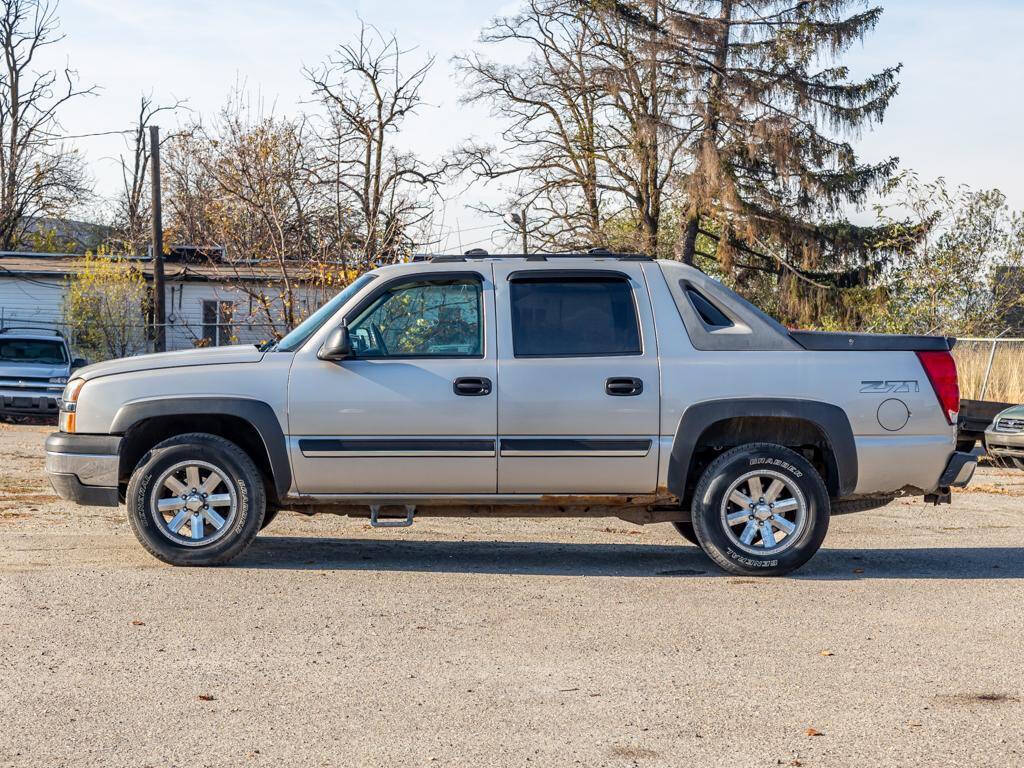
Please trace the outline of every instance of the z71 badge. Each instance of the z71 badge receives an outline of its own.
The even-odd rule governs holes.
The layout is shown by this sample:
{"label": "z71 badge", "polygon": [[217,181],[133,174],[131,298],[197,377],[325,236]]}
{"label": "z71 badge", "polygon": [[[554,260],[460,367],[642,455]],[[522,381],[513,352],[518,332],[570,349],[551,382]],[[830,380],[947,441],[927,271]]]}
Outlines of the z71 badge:
{"label": "z71 badge", "polygon": [[915,393],[920,391],[918,380],[880,380],[878,381],[864,381],[860,382],[861,386],[859,393],[879,394],[902,393]]}

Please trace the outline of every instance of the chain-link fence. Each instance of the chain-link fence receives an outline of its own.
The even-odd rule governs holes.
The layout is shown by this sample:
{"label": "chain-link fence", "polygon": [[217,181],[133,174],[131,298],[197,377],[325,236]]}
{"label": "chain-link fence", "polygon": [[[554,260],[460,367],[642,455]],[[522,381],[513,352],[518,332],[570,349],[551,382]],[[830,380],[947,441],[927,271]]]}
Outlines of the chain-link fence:
{"label": "chain-link fence", "polygon": [[[277,338],[281,333],[281,328],[269,323],[251,321],[207,322],[185,319],[178,319],[164,324],[167,350],[171,351],[198,347],[219,346],[231,344],[259,344]],[[74,353],[81,352],[73,329],[63,317],[48,317],[43,315],[21,316],[6,312],[0,306],[0,329],[21,329],[27,331],[58,331],[66,337]],[[138,332],[133,334],[138,340],[131,354],[141,354],[154,351],[154,337],[157,324],[138,323],[126,325],[124,329]]]}
{"label": "chain-link fence", "polygon": [[[1018,403],[1024,402],[1024,337],[1003,337],[968,337],[959,339],[954,349],[958,367],[962,397],[968,399]],[[207,323],[182,318],[165,324],[168,350],[231,344],[257,344],[274,339],[281,330],[268,323],[242,321]],[[75,350],[75,339],[69,326],[62,317],[24,316],[11,315],[0,306],[0,328],[7,327],[61,331]],[[138,324],[143,348],[138,353],[153,351],[152,325]]]}

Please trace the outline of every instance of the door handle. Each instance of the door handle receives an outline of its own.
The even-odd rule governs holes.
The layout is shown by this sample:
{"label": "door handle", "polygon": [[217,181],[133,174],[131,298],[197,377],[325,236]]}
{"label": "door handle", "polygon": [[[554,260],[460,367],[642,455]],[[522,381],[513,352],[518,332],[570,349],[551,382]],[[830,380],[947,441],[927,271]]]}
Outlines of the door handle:
{"label": "door handle", "polygon": [[641,379],[632,377],[615,377],[606,379],[605,393],[611,396],[633,396],[640,395],[643,391],[643,382]]}
{"label": "door handle", "polygon": [[492,383],[490,379],[485,377],[460,377],[455,380],[453,384],[453,390],[456,395],[465,396],[482,396],[489,395],[492,390]]}

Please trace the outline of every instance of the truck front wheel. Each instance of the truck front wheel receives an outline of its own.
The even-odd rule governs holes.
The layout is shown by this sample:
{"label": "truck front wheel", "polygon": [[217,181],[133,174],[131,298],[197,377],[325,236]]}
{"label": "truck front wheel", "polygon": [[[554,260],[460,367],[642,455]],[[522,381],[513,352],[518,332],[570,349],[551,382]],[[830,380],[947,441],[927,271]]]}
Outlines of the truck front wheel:
{"label": "truck front wheel", "polygon": [[126,494],[128,518],[133,531],[146,550],[160,560],[174,565],[203,566],[223,564],[240,554],[259,533],[266,509],[265,489],[259,471],[249,456],[235,444],[221,437],[204,433],[189,433],[164,440],[145,455],[133,473]]}
{"label": "truck front wheel", "polygon": [[695,534],[702,547],[715,563],[727,571],[741,575],[783,575],[801,566],[817,552],[827,532],[830,514],[829,497],[821,476],[803,456],[783,446],[766,443],[754,443],[732,449],[715,459],[705,471],[694,493],[692,516]]}

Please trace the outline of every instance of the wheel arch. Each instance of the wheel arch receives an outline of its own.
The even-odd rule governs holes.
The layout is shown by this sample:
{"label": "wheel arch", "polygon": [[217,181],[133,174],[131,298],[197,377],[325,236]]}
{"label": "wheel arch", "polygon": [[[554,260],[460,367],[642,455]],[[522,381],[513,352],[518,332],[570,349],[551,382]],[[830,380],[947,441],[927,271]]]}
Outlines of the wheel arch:
{"label": "wheel arch", "polygon": [[820,446],[826,486],[833,499],[851,495],[857,485],[858,469],[856,446],[851,425],[844,411],[837,406],[824,402],[799,399],[728,399],[695,404],[684,411],[676,431],[668,466],[668,489],[685,502],[697,479],[701,451],[719,446],[727,448],[750,442],[773,442],[790,447],[810,444]]}
{"label": "wheel arch", "polygon": [[117,411],[110,429],[111,434],[123,435],[119,463],[119,478],[126,479],[140,460],[157,443],[174,435],[192,432],[204,432],[217,435],[236,443],[248,453],[269,482],[268,487],[276,501],[284,498],[291,486],[292,476],[284,432],[273,408],[265,402],[244,398],[214,397],[207,398],[181,397],[136,402],[124,405]]}

